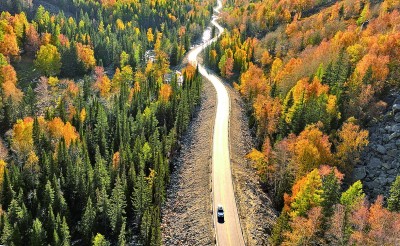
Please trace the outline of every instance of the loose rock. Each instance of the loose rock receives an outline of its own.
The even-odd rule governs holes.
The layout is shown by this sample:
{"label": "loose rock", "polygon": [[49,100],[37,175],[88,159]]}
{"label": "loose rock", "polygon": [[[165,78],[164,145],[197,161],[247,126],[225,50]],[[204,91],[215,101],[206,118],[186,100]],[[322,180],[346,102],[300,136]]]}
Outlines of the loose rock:
{"label": "loose rock", "polygon": [[393,182],[400,171],[400,95],[398,95],[393,105],[389,107],[389,111],[376,123],[375,123],[368,129],[370,133],[369,145],[364,150],[361,157],[361,161],[360,165],[356,166],[353,173],[352,180],[361,180],[364,185],[364,191],[373,199],[380,194],[387,196],[389,192],[391,183]]}

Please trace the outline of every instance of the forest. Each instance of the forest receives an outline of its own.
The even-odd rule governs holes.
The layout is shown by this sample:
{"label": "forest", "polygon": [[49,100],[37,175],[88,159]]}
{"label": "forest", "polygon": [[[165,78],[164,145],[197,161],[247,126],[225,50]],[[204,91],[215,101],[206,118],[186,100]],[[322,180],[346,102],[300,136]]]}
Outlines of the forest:
{"label": "forest", "polygon": [[360,162],[360,155],[369,142],[368,124],[379,118],[387,107],[386,96],[392,92],[400,89],[399,71],[400,65],[400,2],[393,0],[376,1],[370,0],[318,0],[295,1],[277,0],[248,1],[244,0],[228,0],[220,19],[228,30],[218,41],[206,50],[205,61],[238,90],[246,102],[250,126],[257,141],[256,147],[248,155],[280,215],[270,238],[271,245],[395,245],[399,243],[400,227],[400,176],[393,182],[388,196],[367,197],[360,181],[350,182],[354,166]]}
{"label": "forest", "polygon": [[163,203],[171,169],[171,160],[179,149],[179,142],[200,102],[202,80],[196,68],[189,66],[182,68],[183,80],[182,84],[174,70],[180,64],[185,53],[200,36],[206,24],[211,18],[214,1],[124,0],[50,0],[46,1],[15,0],[0,1],[0,119],[0,243],[7,245],[129,245],[161,245],[160,216],[160,207]]}

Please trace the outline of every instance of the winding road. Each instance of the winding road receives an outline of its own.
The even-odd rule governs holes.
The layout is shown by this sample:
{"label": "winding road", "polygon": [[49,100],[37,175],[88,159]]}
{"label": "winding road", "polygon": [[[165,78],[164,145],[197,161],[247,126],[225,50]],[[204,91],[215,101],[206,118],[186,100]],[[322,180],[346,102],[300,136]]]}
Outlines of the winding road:
{"label": "winding road", "polygon": [[[198,66],[199,72],[214,85],[217,95],[217,106],[214,129],[213,138],[212,170],[213,210],[213,217],[216,235],[216,243],[221,246],[230,245],[238,246],[245,245],[240,224],[234,193],[231,169],[229,147],[229,128],[230,106],[230,98],[222,80],[215,74],[208,70],[197,61],[198,55],[208,46],[217,40],[219,36],[221,36],[225,29],[216,22],[218,16],[213,16],[212,24],[218,29],[218,35],[210,40],[210,30],[206,30],[203,35],[203,43],[190,51],[188,57],[189,62],[194,66]],[[216,215],[216,208],[219,203],[224,207],[225,216],[224,223],[218,223]],[[218,4],[214,11],[216,14],[222,9],[222,1],[218,0]]]}

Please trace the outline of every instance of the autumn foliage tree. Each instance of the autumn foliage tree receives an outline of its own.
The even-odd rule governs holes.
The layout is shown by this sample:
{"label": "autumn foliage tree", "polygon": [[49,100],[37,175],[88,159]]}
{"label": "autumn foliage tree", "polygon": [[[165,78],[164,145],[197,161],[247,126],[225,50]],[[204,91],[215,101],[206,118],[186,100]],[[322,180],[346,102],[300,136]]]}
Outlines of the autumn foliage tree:
{"label": "autumn foliage tree", "polygon": [[48,45],[42,45],[39,50],[36,56],[35,65],[38,69],[42,71],[45,75],[49,76],[56,75],[60,73],[61,65],[61,58],[60,54],[57,49],[57,47],[51,44],[46,44]]}
{"label": "autumn foliage tree", "polygon": [[94,56],[94,52],[89,45],[84,45],[80,43],[76,43],[77,56],[79,61],[82,62],[83,66],[86,71],[90,70],[94,68],[96,64],[96,60]]}
{"label": "autumn foliage tree", "polygon": [[33,139],[32,135],[33,127],[33,119],[29,117],[26,118],[22,120],[18,120],[16,124],[14,125],[13,130],[12,147],[13,149],[21,158],[22,159],[29,154],[29,153],[33,148]]}
{"label": "autumn foliage tree", "polygon": [[302,131],[296,140],[294,148],[295,157],[298,167],[297,174],[301,176],[309,171],[322,165],[330,164],[332,160],[331,145],[328,136],[323,134],[320,129],[320,126],[316,125],[312,125],[307,127],[303,132]]}
{"label": "autumn foliage tree", "polygon": [[17,75],[15,69],[10,65],[6,65],[4,66],[0,66],[0,83],[2,87],[3,91],[3,96],[5,100],[9,98],[11,98],[12,101],[17,103],[21,101],[23,96],[23,92],[18,88],[17,87]]}
{"label": "autumn foliage tree", "polygon": [[17,56],[19,53],[19,49],[17,40],[17,36],[14,29],[12,25],[9,24],[7,20],[5,20],[2,18],[0,18],[0,53],[1,53],[6,56]]}
{"label": "autumn foliage tree", "polygon": [[347,171],[345,172],[350,173],[355,164],[357,164],[359,161],[361,151],[368,143],[368,130],[362,130],[359,126],[352,122],[352,119],[350,119],[344,123],[340,131],[338,132],[339,142],[337,146],[337,151],[335,155],[337,161],[342,170]]}
{"label": "autumn foliage tree", "polygon": [[164,102],[168,102],[170,98],[172,91],[172,89],[170,85],[168,84],[163,84],[162,86],[161,84],[160,93],[159,91],[161,101]]}

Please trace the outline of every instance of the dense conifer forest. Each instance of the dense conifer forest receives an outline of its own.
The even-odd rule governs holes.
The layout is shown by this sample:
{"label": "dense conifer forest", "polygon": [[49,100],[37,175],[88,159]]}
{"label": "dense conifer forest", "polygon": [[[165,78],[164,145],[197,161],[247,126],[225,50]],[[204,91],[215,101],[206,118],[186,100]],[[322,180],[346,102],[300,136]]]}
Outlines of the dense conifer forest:
{"label": "dense conifer forest", "polygon": [[169,68],[179,65],[185,53],[200,36],[212,14],[213,1],[123,0],[54,0],[44,1],[15,0],[0,1],[0,70],[0,243],[8,245],[124,245],[128,244],[157,245],[161,244],[160,221],[160,207],[164,201],[170,173],[170,160],[179,148],[179,139],[185,131],[199,102],[202,85],[202,80],[195,68],[189,66],[183,69],[182,76]]}

